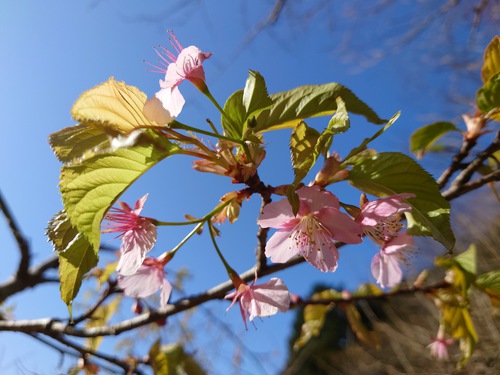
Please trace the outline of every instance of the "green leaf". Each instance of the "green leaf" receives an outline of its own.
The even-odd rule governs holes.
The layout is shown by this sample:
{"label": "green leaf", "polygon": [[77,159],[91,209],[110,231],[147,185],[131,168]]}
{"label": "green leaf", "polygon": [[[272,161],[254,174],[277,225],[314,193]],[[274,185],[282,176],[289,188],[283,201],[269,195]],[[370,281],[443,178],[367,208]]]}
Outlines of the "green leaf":
{"label": "green leaf", "polygon": [[222,125],[227,135],[236,138],[241,138],[245,136],[248,128],[253,128],[255,125],[255,117],[264,110],[271,108],[273,103],[268,94],[264,79],[258,72],[250,71],[244,90],[239,90],[233,93],[227,100],[223,109],[226,116],[222,115],[221,120]]}
{"label": "green leaf", "polygon": [[72,302],[76,296],[80,288],[83,277],[90,270],[97,265],[98,259],[97,250],[94,249],[87,239],[72,226],[64,211],[59,211],[51,220],[48,225],[46,233],[53,244],[54,249],[58,251],[59,263],[59,268],[60,290],[62,300],[67,304],[70,315],[72,315]]}
{"label": "green leaf", "polygon": [[348,164],[357,163],[358,155],[364,153],[366,153],[368,144],[377,138],[386,131],[389,127],[393,125],[400,115],[400,112],[398,112],[388,120],[387,123],[372,136],[364,139],[362,143],[357,147],[351,150],[346,158],[344,163]]}
{"label": "green leaf", "polygon": [[348,179],[353,186],[367,193],[380,197],[403,193],[412,193],[417,196],[407,201],[412,207],[412,211],[405,214],[408,221],[408,233],[417,236],[431,236],[442,244],[450,251],[454,247],[455,239],[451,229],[449,216],[450,212],[450,205],[442,196],[434,179],[421,166],[408,156],[398,153],[380,153],[373,157],[359,160],[350,171]]}
{"label": "green leaf", "polygon": [[245,107],[247,119],[253,116],[257,115],[264,110],[272,107],[273,103],[267,91],[266,85],[263,77],[258,72],[250,70],[249,75],[243,93],[243,98],[242,98],[244,107]]}
{"label": "green leaf", "polygon": [[287,195],[295,215],[297,214],[299,207],[299,200],[295,192],[297,186],[307,174],[316,161],[317,155],[315,152],[316,143],[320,135],[315,129],[308,126],[305,122],[302,122],[293,130],[290,141],[290,145],[292,164],[294,171],[295,178],[293,182],[289,187],[287,191]]}
{"label": "green leaf", "polygon": [[[87,328],[104,326],[107,324],[119,307],[121,300],[121,296],[117,296],[108,304],[99,306],[88,320],[85,326]],[[84,343],[85,348],[92,351],[96,351],[99,347],[102,341],[103,336],[99,336],[95,337],[91,337],[86,339]]]}
{"label": "green leaf", "polygon": [[385,293],[376,285],[371,283],[367,283],[360,285],[352,294],[353,297],[360,298],[365,297],[380,296]]}
{"label": "green leaf", "polygon": [[456,126],[452,123],[448,122],[437,122],[424,126],[416,130],[410,137],[410,149],[420,160],[424,154],[434,143],[434,142],[445,134],[451,131],[459,131]]}
{"label": "green leaf", "polygon": [[243,104],[243,90],[238,90],[231,95],[227,100],[224,106],[223,110],[228,118],[223,115],[221,117],[221,123],[226,134],[234,138],[239,138],[242,134],[244,125],[246,118],[246,110]]}
{"label": "green leaf", "polygon": [[358,98],[347,88],[337,83],[327,83],[329,84],[301,86],[291,90],[272,94],[270,96],[274,104],[272,108],[261,112],[256,118],[256,125],[253,131],[260,132],[292,127],[293,129],[301,120],[312,117],[332,115],[337,109],[336,97],[341,97],[344,102],[348,112],[356,114],[362,115],[369,121],[376,124],[382,124],[386,122],[377,115],[374,111]]}
{"label": "green leaf", "polygon": [[476,260],[477,259],[476,252],[476,248],[475,244],[471,244],[467,250],[453,258],[456,263],[461,269],[470,274],[474,276],[477,275],[477,271]]}
{"label": "green leaf", "polygon": [[86,237],[94,249],[98,248],[100,240],[100,223],[109,208],[123,192],[138,178],[158,162],[180,150],[178,146],[170,142],[160,135],[148,130],[149,140],[128,148],[120,148],[112,153],[96,155],[75,165],[64,165],[61,170],[60,188],[66,213],[73,226]]}
{"label": "green leaf", "polygon": [[146,119],[143,113],[143,108],[147,98],[146,94],[142,92],[136,87],[127,85],[123,82],[116,82],[112,76],[109,80],[83,93],[74,104],[71,111],[73,117],[76,121],[86,123],[102,129],[108,132],[115,132],[126,134],[137,128],[147,126],[155,126],[157,124]]}
{"label": "green leaf", "polygon": [[[310,339],[319,335],[324,324],[326,314],[336,305],[333,303],[327,305],[325,304],[312,305],[312,304],[305,306],[303,312],[304,322],[301,328],[301,333],[299,338],[295,342],[293,347],[295,352],[305,345]],[[332,289],[330,290],[326,290],[313,294],[310,300],[324,300],[337,298],[341,298],[341,293]]]}
{"label": "green leaf", "polygon": [[350,126],[350,122],[347,109],[343,100],[340,96],[336,98],[337,109],[334,114],[330,120],[328,125],[328,129],[330,129],[334,134],[338,134],[346,132]]}
{"label": "green leaf", "polygon": [[485,273],[478,276],[475,283],[476,287],[482,290],[488,295],[493,306],[497,308],[500,307],[500,271],[490,271],[492,272]]}
{"label": "green leaf", "polygon": [[[483,113],[487,113],[495,108],[500,107],[500,73],[496,73],[489,81],[485,83],[483,87],[478,90],[476,98],[476,102],[479,108]],[[493,117],[496,119],[498,117]]]}
{"label": "green leaf", "polygon": [[161,346],[159,338],[152,346],[149,351],[149,358],[150,364],[155,374],[162,375],[203,375],[206,373],[192,356],[186,353],[181,345],[177,343]]}
{"label": "green leaf", "polygon": [[485,49],[483,61],[484,61],[481,72],[481,76],[483,83],[487,83],[494,75],[500,72],[500,36],[495,36]]}
{"label": "green leaf", "polygon": [[111,146],[109,140],[108,135],[101,129],[95,128],[84,124],[80,124],[75,126],[65,128],[49,136],[49,142],[55,154],[60,161],[64,163],[69,162],[73,162],[79,159],[88,158],[98,153],[109,152]]}

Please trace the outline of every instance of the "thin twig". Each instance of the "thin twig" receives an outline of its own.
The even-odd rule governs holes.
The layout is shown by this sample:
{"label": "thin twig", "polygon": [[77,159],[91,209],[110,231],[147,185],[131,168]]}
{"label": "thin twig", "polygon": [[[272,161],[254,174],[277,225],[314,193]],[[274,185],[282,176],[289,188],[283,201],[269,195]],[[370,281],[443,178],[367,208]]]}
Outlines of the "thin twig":
{"label": "thin twig", "polygon": [[17,272],[18,277],[23,277],[28,271],[29,266],[30,262],[30,251],[28,242],[23,235],[14,217],[2,195],[0,190],[0,209],[4,214],[6,218],[8,225],[12,233],[16,240],[21,256]]}

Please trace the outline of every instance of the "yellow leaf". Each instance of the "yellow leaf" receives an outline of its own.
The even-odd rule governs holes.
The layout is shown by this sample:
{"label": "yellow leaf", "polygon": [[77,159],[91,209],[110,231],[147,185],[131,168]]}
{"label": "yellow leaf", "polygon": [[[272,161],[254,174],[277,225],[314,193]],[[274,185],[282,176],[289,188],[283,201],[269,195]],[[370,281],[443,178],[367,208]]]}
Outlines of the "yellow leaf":
{"label": "yellow leaf", "polygon": [[91,125],[112,132],[126,134],[139,127],[150,126],[157,126],[157,124],[146,119],[143,113],[143,108],[147,98],[146,94],[142,92],[136,87],[127,85],[123,82],[118,82],[112,76],[109,80],[83,93],[74,104],[71,111],[72,116],[76,121]]}
{"label": "yellow leaf", "polygon": [[485,49],[484,56],[484,61],[483,66],[481,72],[481,76],[483,83],[489,82],[490,78],[500,71],[500,36],[495,36]]}

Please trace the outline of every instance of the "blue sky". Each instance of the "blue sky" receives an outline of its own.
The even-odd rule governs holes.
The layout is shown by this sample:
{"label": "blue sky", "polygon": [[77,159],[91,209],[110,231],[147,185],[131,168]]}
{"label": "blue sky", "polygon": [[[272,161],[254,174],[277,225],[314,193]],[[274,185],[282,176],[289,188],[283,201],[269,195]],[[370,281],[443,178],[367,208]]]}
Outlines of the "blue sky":
{"label": "blue sky", "polygon": [[[184,9],[173,11],[181,2],[150,1],[146,4],[130,1],[51,1],[3,0],[0,4],[0,29],[1,67],[0,104],[2,111],[0,146],[0,188],[31,246],[35,263],[52,255],[52,250],[44,235],[47,222],[62,206],[57,186],[60,164],[53,155],[47,141],[49,134],[76,123],[70,117],[70,108],[81,93],[113,76],[151,95],[158,90],[159,75],[147,71],[143,60],[154,62],[156,57],[152,47],[160,44],[168,47],[167,30],[173,30],[184,47],[193,44],[214,55],[204,64],[209,88],[221,104],[234,91],[244,87],[248,69],[259,71],[265,78],[270,92],[284,91],[300,85],[339,82],[351,89],[381,116],[387,118],[402,109],[402,116],[387,136],[372,145],[377,149],[408,152],[407,138],[412,131],[433,119],[455,119],[460,113],[451,113],[437,91],[421,91],[422,82],[434,82],[443,88],[447,83],[448,72],[431,70],[420,62],[414,52],[403,50],[372,67],[360,71],[332,46],[341,45],[340,34],[329,30],[326,16],[318,16],[315,21],[301,26],[282,21],[276,27],[262,32],[248,45],[243,44],[248,31],[270,8],[264,1],[251,6],[242,1],[190,2]],[[184,213],[201,216],[210,210],[225,193],[239,188],[223,177],[199,173],[191,169],[192,158],[171,158],[154,167],[123,195],[122,200],[132,203],[148,191],[150,195],[143,214],[167,221],[181,220]],[[285,359],[288,334],[294,314],[281,315],[257,323],[245,333],[237,308],[225,314],[227,302],[216,302],[206,306],[220,319],[253,351],[266,354],[263,363],[269,373],[277,372]],[[279,274],[293,293],[305,295],[314,281],[353,288],[362,282],[371,281],[368,262],[377,249],[369,245],[342,249],[339,270],[332,274],[323,274],[305,264]],[[49,374],[58,366],[59,356],[24,335],[4,333],[0,349],[0,373],[23,373],[23,370]],[[189,295],[224,281],[226,277],[207,236],[192,240],[169,265],[171,272],[186,266],[192,276],[184,285]],[[253,265],[256,227],[255,220],[261,203],[254,197],[244,204],[242,217],[232,226],[224,225],[219,245],[233,267],[243,272]],[[51,316],[67,318],[66,306],[60,301],[57,286],[51,285],[24,292],[7,301],[7,306],[15,306],[14,314],[19,320]],[[287,145],[289,130],[266,135],[268,154],[260,174],[265,183],[276,184],[290,183],[292,176]],[[187,82],[180,87],[187,101],[179,120],[184,123],[202,127],[207,116],[217,123],[219,116],[214,107]],[[333,148],[343,154],[375,130],[375,126],[354,115],[350,132],[337,138]],[[4,223],[0,221],[0,233],[4,255],[0,269],[0,280],[6,280],[16,268],[18,260],[15,243]],[[189,344],[188,349],[200,353],[210,346],[211,333],[203,334],[208,327],[202,318],[196,316],[194,322],[199,340]],[[187,232],[186,227],[179,230],[160,230],[156,254],[174,246]],[[212,369],[228,369],[235,344],[230,339],[225,345],[220,358],[212,356]],[[332,190],[344,200],[356,205],[358,197],[343,185]],[[259,368],[253,358],[246,358],[241,367],[243,375]],[[359,31],[359,40],[369,36],[370,24]],[[127,300],[119,317],[129,317]],[[326,126],[326,120],[310,122],[319,128]],[[180,324],[176,317],[168,325]],[[78,298],[81,303],[86,296],[82,292]],[[104,347],[113,348],[113,343],[106,343]],[[377,21],[371,20],[372,27],[377,27]],[[174,291],[173,300],[180,298]]]}

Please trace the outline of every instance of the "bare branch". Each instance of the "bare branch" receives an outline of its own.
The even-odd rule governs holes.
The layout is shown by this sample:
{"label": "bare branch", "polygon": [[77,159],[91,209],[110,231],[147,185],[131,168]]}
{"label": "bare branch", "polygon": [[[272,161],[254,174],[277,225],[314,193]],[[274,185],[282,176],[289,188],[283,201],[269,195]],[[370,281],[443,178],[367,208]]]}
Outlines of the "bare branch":
{"label": "bare branch", "polygon": [[2,195],[0,190],[0,209],[4,214],[6,218],[8,225],[11,231],[17,242],[21,257],[18,268],[17,273],[18,277],[23,277],[27,273],[30,261],[30,251],[28,242],[22,234],[21,230],[16,222],[14,217]]}

